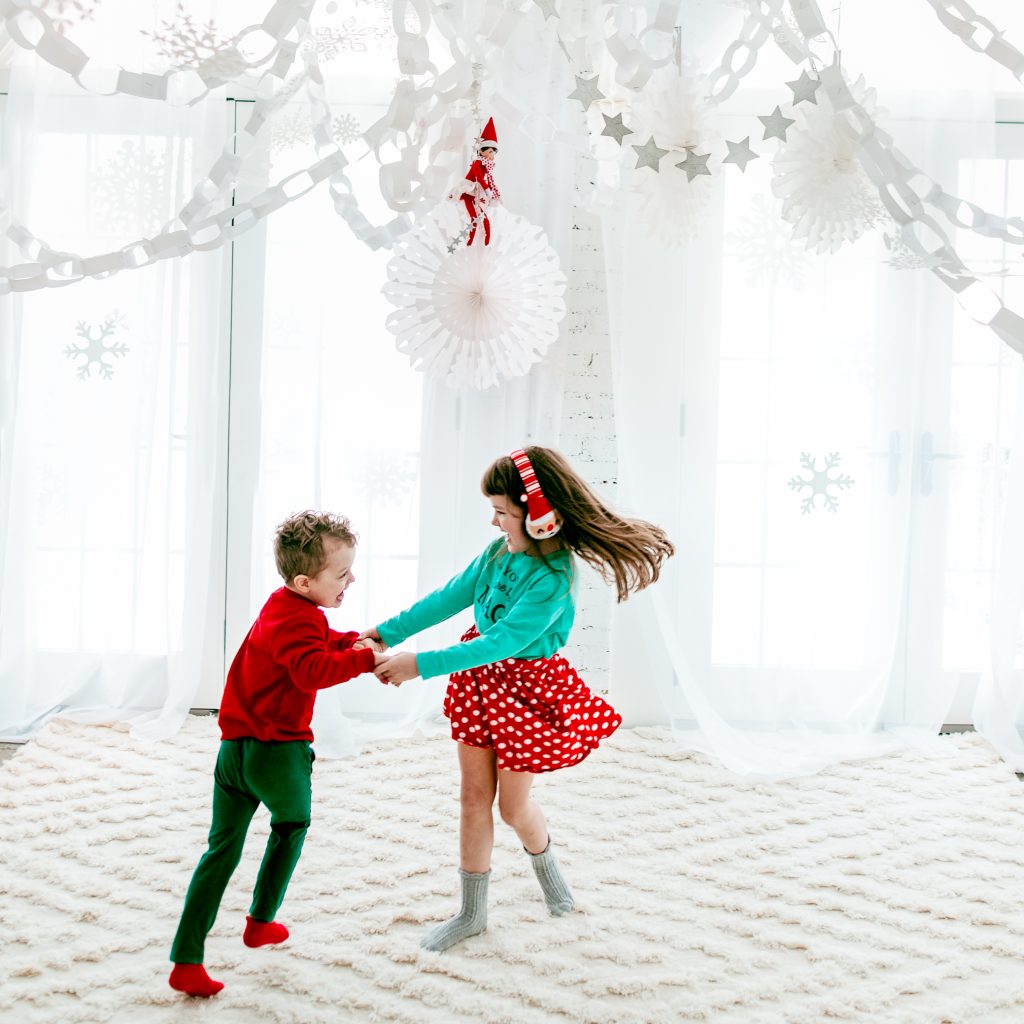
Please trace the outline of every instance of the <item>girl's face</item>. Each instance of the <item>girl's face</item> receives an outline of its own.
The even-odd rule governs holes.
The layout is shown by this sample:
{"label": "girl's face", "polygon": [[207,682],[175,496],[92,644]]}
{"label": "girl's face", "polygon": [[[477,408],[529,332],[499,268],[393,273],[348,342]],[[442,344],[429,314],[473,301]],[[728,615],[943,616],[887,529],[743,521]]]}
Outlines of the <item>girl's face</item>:
{"label": "girl's face", "polygon": [[508,550],[512,553],[526,552],[529,548],[530,542],[525,531],[524,520],[524,514],[516,504],[503,495],[489,495],[493,513],[491,523],[504,533]]}
{"label": "girl's face", "polygon": [[480,156],[482,160],[493,161],[495,157],[496,151],[494,148],[484,146],[480,151]]}

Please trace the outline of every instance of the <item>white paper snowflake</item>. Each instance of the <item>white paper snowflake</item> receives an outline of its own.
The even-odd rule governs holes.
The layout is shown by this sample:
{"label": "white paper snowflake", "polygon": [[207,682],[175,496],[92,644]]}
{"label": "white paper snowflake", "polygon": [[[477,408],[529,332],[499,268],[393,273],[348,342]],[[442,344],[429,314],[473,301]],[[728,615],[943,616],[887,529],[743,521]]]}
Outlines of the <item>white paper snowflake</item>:
{"label": "white paper snowflake", "polygon": [[440,377],[450,385],[485,389],[527,373],[558,337],[558,324],[565,315],[565,276],[543,230],[498,206],[488,211],[492,232],[490,245],[483,245],[484,228],[479,227],[473,246],[455,243],[467,220],[461,204],[442,202],[421,219],[415,228],[399,241],[387,266],[388,280],[382,291],[396,308],[387,318],[387,328],[396,335],[398,349],[409,356],[414,367]]}
{"label": "white paper snowflake", "polygon": [[711,175],[699,174],[690,179],[686,172],[674,166],[686,159],[688,152],[707,153],[718,138],[706,98],[708,90],[706,78],[686,71],[682,73],[673,65],[658,72],[636,99],[624,119],[640,141],[653,135],[659,147],[670,152],[660,160],[660,173],[637,173],[632,176],[633,186],[642,197],[643,216],[656,238],[667,248],[677,247],[696,234],[703,216],[709,205],[713,187]]}
{"label": "white paper snowflake", "polygon": [[821,507],[835,513],[838,507],[838,498],[827,490],[832,487],[843,490],[853,485],[854,479],[845,474],[830,475],[830,471],[839,464],[841,456],[836,452],[829,453],[824,459],[824,468],[820,470],[816,469],[817,459],[805,452],[800,455],[801,465],[812,474],[809,480],[801,476],[792,476],[787,484],[791,489],[801,491],[807,488],[810,492],[801,503],[802,514],[808,514],[817,507],[815,501],[819,495],[823,499]]}
{"label": "white paper snowflake", "polygon": [[362,487],[372,501],[388,505],[396,504],[406,497],[417,478],[417,474],[412,457],[407,455],[389,455],[371,462],[365,463],[359,476]]}
{"label": "white paper snowflake", "polygon": [[119,330],[128,327],[125,318],[116,310],[95,329],[84,321],[79,321],[76,325],[76,335],[85,341],[84,345],[76,343],[68,345],[65,349],[65,355],[70,359],[84,357],[85,361],[79,365],[75,375],[79,381],[90,379],[93,365],[97,367],[99,378],[109,380],[113,375],[113,365],[106,361],[106,357],[117,358],[125,356],[130,349],[122,342],[108,344],[107,339]]}
{"label": "white paper snowflake", "polygon": [[213,20],[209,19],[204,23],[197,23],[187,11],[183,3],[179,3],[173,18],[162,21],[157,31],[141,31],[142,35],[152,40],[158,54],[174,68],[195,67],[216,73],[226,80],[236,77],[245,70],[244,61],[229,36],[224,36]]}
{"label": "white paper snowflake", "polygon": [[338,27],[319,27],[313,30],[313,38],[303,46],[315,48],[318,60],[327,63],[331,62],[343,53],[367,53],[372,48],[381,50],[394,36],[393,29],[387,25],[371,25],[359,24],[354,16],[348,18]]}
{"label": "white paper snowflake", "polygon": [[781,204],[757,194],[752,202],[748,214],[736,229],[726,235],[726,241],[735,246],[752,282],[775,284],[781,282],[798,287],[802,285],[804,275],[811,265],[811,261],[805,250],[795,244],[789,227],[781,218]]}
{"label": "white paper snowflake", "polygon": [[[870,180],[859,164],[856,143],[846,135],[824,89],[817,89],[817,104],[802,103],[794,108],[799,124],[789,130],[787,143],[780,147],[773,161],[772,191],[782,202],[782,216],[793,228],[794,238],[804,240],[807,247],[819,253],[835,252],[846,242],[851,242],[888,219]],[[875,117],[874,90],[866,89],[862,77],[850,86],[854,98]]]}
{"label": "white paper snowflake", "polygon": [[333,139],[342,145],[351,143],[358,139],[362,133],[361,127],[357,119],[350,112],[333,117],[331,126]]}
{"label": "white paper snowflake", "polygon": [[271,123],[271,150],[282,151],[312,143],[313,135],[312,123],[308,109],[298,106],[281,109],[275,114]]}
{"label": "white paper snowflake", "polygon": [[168,174],[164,154],[142,142],[126,140],[120,146],[115,157],[105,162],[92,175],[93,195],[98,221],[120,233],[146,234],[157,230],[168,214],[169,188]]}
{"label": "white paper snowflake", "polygon": [[909,246],[903,239],[899,228],[895,227],[893,231],[885,233],[883,237],[884,243],[890,254],[884,263],[897,269],[929,269],[940,265],[943,261],[941,257],[921,255]]}
{"label": "white paper snowflake", "polygon": [[40,5],[53,22],[55,31],[61,35],[65,35],[69,29],[80,22],[91,21],[95,16],[101,0],[42,0]]}

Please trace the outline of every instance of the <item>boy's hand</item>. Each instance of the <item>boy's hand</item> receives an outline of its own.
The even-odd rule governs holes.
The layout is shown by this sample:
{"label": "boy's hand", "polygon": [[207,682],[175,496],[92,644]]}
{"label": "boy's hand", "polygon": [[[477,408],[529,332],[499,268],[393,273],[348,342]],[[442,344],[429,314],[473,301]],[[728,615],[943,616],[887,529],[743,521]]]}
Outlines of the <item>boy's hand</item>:
{"label": "boy's hand", "polygon": [[375,650],[375,659],[374,672],[376,673],[377,669],[392,660],[392,656],[384,654]]}
{"label": "boy's hand", "polygon": [[375,667],[375,675],[383,682],[398,686],[402,683],[418,676],[419,672],[415,653],[403,653],[388,658],[382,667]]}
{"label": "boy's hand", "polygon": [[377,654],[383,653],[385,649],[382,643],[376,641],[369,637],[357,639],[352,645],[352,649],[368,649],[372,650]]}

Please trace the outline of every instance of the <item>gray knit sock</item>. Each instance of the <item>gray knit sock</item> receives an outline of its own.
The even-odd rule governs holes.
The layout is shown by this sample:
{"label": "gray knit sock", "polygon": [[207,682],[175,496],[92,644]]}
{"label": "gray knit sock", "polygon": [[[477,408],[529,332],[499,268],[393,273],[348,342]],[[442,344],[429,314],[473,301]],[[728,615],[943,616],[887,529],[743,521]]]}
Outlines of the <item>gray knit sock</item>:
{"label": "gray knit sock", "polygon": [[464,939],[482,932],[486,929],[487,919],[487,894],[490,871],[479,873],[470,873],[459,869],[458,873],[461,881],[461,907],[458,914],[427,932],[420,941],[420,946],[425,949],[439,952],[445,950]]}
{"label": "gray knit sock", "polygon": [[560,870],[549,838],[547,848],[540,854],[528,853],[535,873],[542,889],[545,901],[550,913],[554,916],[562,916],[574,908],[573,896]]}

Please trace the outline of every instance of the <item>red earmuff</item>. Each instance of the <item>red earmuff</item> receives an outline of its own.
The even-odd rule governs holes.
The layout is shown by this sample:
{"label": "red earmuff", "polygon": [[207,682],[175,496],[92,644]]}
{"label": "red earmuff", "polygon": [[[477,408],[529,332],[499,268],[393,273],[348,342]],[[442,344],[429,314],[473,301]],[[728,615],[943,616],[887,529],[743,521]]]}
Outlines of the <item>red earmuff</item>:
{"label": "red earmuff", "polygon": [[544,496],[529,458],[523,450],[515,450],[510,456],[523,481],[526,491],[527,514],[524,523],[527,534],[535,540],[542,540],[556,535],[561,528],[561,521]]}

